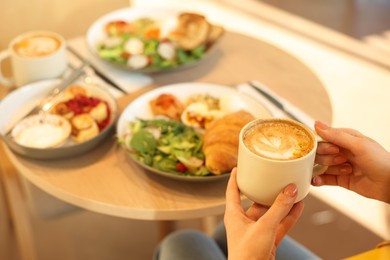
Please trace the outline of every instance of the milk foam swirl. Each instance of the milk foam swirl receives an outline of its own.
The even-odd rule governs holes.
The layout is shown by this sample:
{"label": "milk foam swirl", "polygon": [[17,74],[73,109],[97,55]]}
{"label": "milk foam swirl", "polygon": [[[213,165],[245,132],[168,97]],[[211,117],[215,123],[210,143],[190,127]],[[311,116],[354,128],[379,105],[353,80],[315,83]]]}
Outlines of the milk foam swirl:
{"label": "milk foam swirl", "polygon": [[271,123],[266,123],[253,127],[247,134],[244,141],[246,146],[254,153],[267,158],[282,160],[287,160],[299,158],[309,153],[313,146],[312,140],[309,134],[303,128],[284,122],[269,122]]}
{"label": "milk foam swirl", "polygon": [[58,40],[52,37],[43,35],[41,36],[33,36],[29,38],[27,38],[23,40],[16,45],[16,50],[19,55],[27,57],[35,57],[48,55],[54,52],[58,49],[60,44]]}

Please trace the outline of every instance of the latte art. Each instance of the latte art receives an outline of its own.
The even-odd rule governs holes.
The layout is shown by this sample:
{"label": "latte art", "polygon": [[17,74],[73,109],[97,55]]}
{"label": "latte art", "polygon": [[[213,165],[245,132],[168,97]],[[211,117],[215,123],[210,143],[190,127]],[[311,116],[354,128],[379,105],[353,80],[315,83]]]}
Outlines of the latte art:
{"label": "latte art", "polygon": [[244,140],[245,145],[254,153],[263,157],[279,160],[290,160],[302,157],[309,153],[313,148],[313,141],[311,135],[303,128],[290,122],[282,121],[276,121],[272,122],[268,122],[253,126],[246,134]]}
{"label": "latte art", "polygon": [[267,137],[263,135],[258,137],[260,138],[253,140],[252,146],[255,152],[269,158],[282,159],[288,159],[295,158],[298,153],[299,155],[300,148],[298,142],[294,138],[290,137],[276,137],[278,136]]}
{"label": "latte art", "polygon": [[57,39],[48,35],[35,35],[30,37],[29,37],[22,40],[18,43],[15,46],[15,51],[20,55],[26,57],[39,57],[49,55],[59,49],[60,45],[60,41]]}

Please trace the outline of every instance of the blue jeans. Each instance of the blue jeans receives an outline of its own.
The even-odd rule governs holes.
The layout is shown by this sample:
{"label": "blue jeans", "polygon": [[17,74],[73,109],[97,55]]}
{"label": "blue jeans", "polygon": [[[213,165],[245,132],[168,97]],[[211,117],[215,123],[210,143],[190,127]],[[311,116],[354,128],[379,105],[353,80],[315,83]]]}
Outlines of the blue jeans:
{"label": "blue jeans", "polygon": [[[177,231],[167,236],[159,245],[156,249],[154,255],[154,260],[227,260],[227,242],[225,229],[223,223],[217,227],[211,237],[199,231],[193,230],[187,230]],[[320,258],[286,235],[276,251],[276,259],[279,260],[285,259],[294,260],[305,260],[320,259]]]}

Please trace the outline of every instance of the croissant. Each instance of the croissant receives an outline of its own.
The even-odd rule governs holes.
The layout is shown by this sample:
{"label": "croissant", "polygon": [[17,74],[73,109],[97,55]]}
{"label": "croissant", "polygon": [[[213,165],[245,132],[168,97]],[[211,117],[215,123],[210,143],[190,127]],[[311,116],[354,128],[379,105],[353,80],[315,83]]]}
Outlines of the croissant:
{"label": "croissant", "polygon": [[205,164],[207,169],[212,173],[216,175],[231,171],[237,164],[238,153],[239,135],[240,131],[245,124],[255,119],[250,113],[243,110],[229,114],[212,122],[206,130],[203,139],[203,150],[205,157]]}

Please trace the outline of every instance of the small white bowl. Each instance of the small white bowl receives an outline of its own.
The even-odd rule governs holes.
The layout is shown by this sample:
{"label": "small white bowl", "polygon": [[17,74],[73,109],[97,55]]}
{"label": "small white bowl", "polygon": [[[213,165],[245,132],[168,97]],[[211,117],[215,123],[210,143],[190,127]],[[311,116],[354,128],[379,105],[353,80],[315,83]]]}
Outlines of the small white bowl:
{"label": "small white bowl", "polygon": [[62,146],[69,137],[71,133],[71,126],[68,120],[63,117],[57,115],[45,113],[38,114],[27,117],[19,122],[12,130],[11,135],[15,142],[21,145],[34,148],[39,148],[43,149],[48,148]]}

